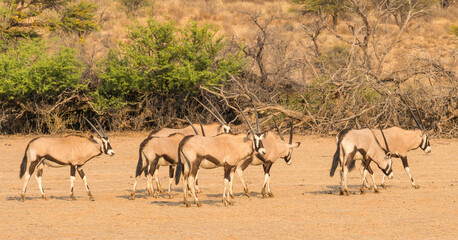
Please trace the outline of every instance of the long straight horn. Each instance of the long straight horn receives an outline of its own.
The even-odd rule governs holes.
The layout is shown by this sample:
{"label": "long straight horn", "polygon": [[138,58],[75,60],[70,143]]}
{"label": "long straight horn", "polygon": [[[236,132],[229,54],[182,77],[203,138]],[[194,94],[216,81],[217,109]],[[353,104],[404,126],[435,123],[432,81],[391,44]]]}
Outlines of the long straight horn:
{"label": "long straight horn", "polygon": [[199,135],[197,130],[193,125],[191,121],[189,120],[187,116],[185,116],[185,118],[191,126],[194,131],[196,135]]}
{"label": "long straight horn", "polygon": [[102,139],[102,135],[100,133],[92,123],[85,117],[83,117],[89,124],[96,132]]}
{"label": "long straight horn", "polygon": [[260,123],[259,122],[258,113],[255,105],[253,104],[254,109],[255,113],[256,122],[257,128],[257,132],[258,134],[261,133]]}
{"label": "long straight horn", "polygon": [[282,134],[275,120],[275,118],[273,118],[274,124],[275,127],[278,133],[281,140],[284,141],[283,135]]}
{"label": "long straight horn", "polygon": [[290,133],[289,144],[292,144],[293,134],[293,121],[291,120],[290,126],[291,124],[290,129]]}
{"label": "long straight horn", "polygon": [[203,136],[205,137],[205,134],[204,129],[202,123],[198,123],[200,124],[201,131]]}
{"label": "long straight horn", "polygon": [[242,110],[241,109],[237,102],[235,103],[237,107],[241,113],[244,119],[247,123],[253,135],[254,133],[255,135],[255,132],[251,124],[248,120],[246,116]]}
{"label": "long straight horn", "polygon": [[98,125],[103,134],[103,137],[107,138],[107,136],[104,131],[101,125],[97,119],[95,117],[94,119]]}
{"label": "long straight horn", "polygon": [[225,125],[225,121],[224,123],[220,118],[219,120],[219,117],[214,113],[206,106],[196,98],[193,98],[198,102],[208,111],[223,125]]}
{"label": "long straight horn", "polygon": [[415,115],[408,104],[407,103],[403,97],[399,94],[398,94],[400,98],[409,111],[409,112],[411,116],[415,121],[417,125],[420,129],[420,130],[424,131],[424,130],[423,126],[419,120]]}
{"label": "long straight horn", "polygon": [[223,117],[216,108],[211,102],[212,101],[210,101],[205,97],[204,97],[214,110],[219,117],[219,120],[223,122],[224,122],[225,125],[228,125],[224,118]]}
{"label": "long straight horn", "polygon": [[380,128],[381,133],[384,140],[384,141],[386,148],[387,152],[390,152],[388,144],[386,138],[382,129]]}

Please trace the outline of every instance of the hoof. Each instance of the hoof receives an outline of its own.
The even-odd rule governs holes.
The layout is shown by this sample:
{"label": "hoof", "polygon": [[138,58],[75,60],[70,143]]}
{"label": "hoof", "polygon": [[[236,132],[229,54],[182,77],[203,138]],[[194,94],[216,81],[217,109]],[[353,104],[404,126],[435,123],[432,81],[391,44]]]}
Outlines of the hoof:
{"label": "hoof", "polygon": [[382,188],[386,189],[387,188],[385,184],[380,185],[382,186]]}
{"label": "hoof", "polygon": [[361,195],[365,194],[365,191],[363,187],[361,188],[360,189],[360,193]]}
{"label": "hoof", "polygon": [[183,201],[186,206],[186,207],[190,207],[191,206],[187,199],[185,197]]}
{"label": "hoof", "polygon": [[172,199],[172,197],[171,193],[168,193],[168,198],[171,199]]}
{"label": "hoof", "polygon": [[230,202],[226,199],[224,198],[222,201],[224,205],[225,206],[231,205],[230,204]]}
{"label": "hoof", "polygon": [[416,189],[419,189],[421,187],[418,185],[414,185],[412,186]]}
{"label": "hoof", "polygon": [[73,194],[70,195],[71,200],[76,201],[77,200]]}
{"label": "hoof", "polygon": [[161,188],[159,188],[158,191],[160,193],[164,193],[164,190]]}
{"label": "hoof", "polygon": [[274,197],[273,193],[268,193],[268,197],[270,198],[274,198]]}
{"label": "hoof", "polygon": [[379,194],[381,192],[377,189],[374,189],[374,193]]}
{"label": "hoof", "polygon": [[48,200],[48,199],[44,193],[42,196],[42,199],[47,200]]}
{"label": "hoof", "polygon": [[26,194],[21,194],[21,202],[24,202],[26,200],[25,195]]}
{"label": "hoof", "polygon": [[201,207],[203,205],[199,202],[196,203],[198,207]]}
{"label": "hoof", "polygon": [[348,190],[341,190],[340,193],[340,195],[349,196],[350,195]]}
{"label": "hoof", "polygon": [[244,192],[245,196],[248,196],[246,197],[250,198],[250,194],[248,188],[247,188],[243,190],[245,191]]}
{"label": "hoof", "polygon": [[89,200],[91,201],[95,201],[95,197],[93,196],[91,192],[88,192]]}
{"label": "hoof", "polygon": [[135,192],[131,192],[130,196],[131,195],[129,198],[131,200],[135,200]]}
{"label": "hoof", "polygon": [[230,198],[234,199],[235,198],[233,194],[232,193],[228,194],[230,195]]}

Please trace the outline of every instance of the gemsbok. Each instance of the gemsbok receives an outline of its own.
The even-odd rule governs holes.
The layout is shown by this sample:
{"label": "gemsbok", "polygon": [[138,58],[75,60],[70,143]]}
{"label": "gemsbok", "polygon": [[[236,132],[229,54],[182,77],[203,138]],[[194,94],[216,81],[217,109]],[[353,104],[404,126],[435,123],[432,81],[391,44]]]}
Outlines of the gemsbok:
{"label": "gemsbok", "polygon": [[85,119],[96,132],[99,137],[92,136],[90,137],[77,136],[55,137],[39,137],[30,141],[26,148],[24,156],[21,164],[19,177],[24,181],[20,200],[24,201],[28,181],[36,169],[36,179],[43,199],[47,199],[41,183],[41,178],[43,174],[43,166],[58,167],[70,166],[70,182],[71,186],[70,193],[71,200],[76,200],[73,192],[76,170],[84,182],[86,190],[90,200],[95,200],[88,186],[86,176],[82,168],[86,162],[104,153],[110,156],[115,155],[110,142],[99,122],[95,119],[100,129],[103,134],[101,134],[91,122],[85,118]]}
{"label": "gemsbok", "polygon": [[155,192],[152,186],[151,178],[157,174],[157,166],[170,166],[169,175],[168,195],[171,199],[171,186],[173,182],[174,168],[178,161],[178,147],[181,141],[186,136],[180,133],[174,133],[167,137],[149,137],[140,144],[139,151],[139,159],[137,164],[135,180],[131,194],[131,200],[135,199],[135,193],[138,180],[144,171],[147,176],[147,191],[155,197]]}
{"label": "gemsbok", "polygon": [[[197,130],[196,128],[200,126],[202,132],[205,132],[209,136],[215,136],[221,133],[231,133],[231,128],[230,126],[216,109],[213,105],[211,105],[215,110],[217,114],[216,114],[196,99],[199,103],[215,117],[220,123],[203,124],[193,124],[186,116],[186,119],[190,125],[184,128],[180,129],[167,128],[163,128],[157,131],[154,131],[149,134],[148,138],[153,137],[166,137],[171,135],[177,133],[183,134],[184,136],[198,134]],[[163,159],[160,159],[156,169],[152,169],[148,167],[148,175],[152,175],[152,179],[156,182],[156,187],[159,192],[162,193],[164,192],[162,188],[159,180],[158,175],[159,166],[163,166],[162,163],[166,164]],[[151,195],[154,191],[151,186],[153,185],[151,179],[148,177],[147,184],[147,190]],[[173,165],[169,165],[169,176],[171,180],[174,175],[174,170],[176,163]],[[136,180],[138,176],[137,174]]]}
{"label": "gemsbok", "polygon": [[175,179],[177,185],[180,180],[181,174],[183,174],[183,186],[184,204],[189,207],[190,205],[186,198],[188,185],[196,205],[201,206],[196,194],[195,181],[198,170],[203,159],[210,161],[215,165],[224,167],[224,187],[222,201],[225,205],[234,205],[229,196],[230,184],[232,184],[233,177],[238,163],[245,160],[251,156],[253,151],[257,151],[261,156],[265,155],[266,151],[263,144],[265,133],[261,133],[260,127],[256,111],[257,132],[255,132],[242,110],[238,108],[250,129],[251,133],[245,134],[235,134],[225,133],[210,137],[206,137],[198,135],[188,136],[184,137],[179,146],[178,151],[178,162],[176,170]]}
{"label": "gemsbok", "polygon": [[[333,176],[338,165],[340,163],[341,168],[340,175],[341,173],[340,192],[341,195],[349,195],[349,191],[347,181],[347,176],[349,169],[351,170],[355,164],[355,154],[361,154],[364,164],[363,181],[360,190],[364,193],[364,183],[365,175],[369,170],[367,166],[369,165],[371,161],[375,162],[380,169],[390,178],[393,178],[392,169],[392,162],[390,150],[383,148],[372,130],[367,128],[362,130],[350,129],[342,130],[336,137],[337,149],[333,157],[332,165],[330,171],[330,176]],[[374,192],[378,192],[378,188],[374,188]]]}
{"label": "gemsbok", "polygon": [[[273,164],[278,158],[283,158],[288,165],[292,164],[291,163],[292,149],[300,146],[300,142],[293,143],[293,124],[291,121],[290,131],[289,142],[285,141],[281,132],[274,119],[274,124],[278,134],[269,131],[265,138],[262,140],[266,150],[266,154],[263,156],[256,152],[253,152],[252,156],[245,161],[241,161],[237,166],[236,171],[242,183],[244,190],[246,196],[250,197],[248,187],[246,183],[243,178],[243,172],[249,165],[253,165],[257,166],[262,165],[264,172],[264,183],[261,192],[263,198],[268,197],[274,197],[270,187],[270,170]],[[232,185],[230,194],[233,198]]]}
{"label": "gemsbok", "polygon": [[[416,184],[411,174],[409,166],[407,159],[407,153],[418,148],[422,149],[426,153],[430,153],[431,151],[428,134],[423,130],[419,129],[413,130],[407,130],[397,127],[392,127],[383,130],[386,139],[386,143],[381,141],[379,141],[384,148],[389,147],[391,153],[391,157],[400,158],[406,173],[410,179],[412,187],[419,188],[419,185]],[[375,135],[377,139],[384,139],[380,132],[374,130]],[[382,187],[385,188],[385,174],[382,179]],[[369,171],[373,179],[373,172],[369,170]]]}

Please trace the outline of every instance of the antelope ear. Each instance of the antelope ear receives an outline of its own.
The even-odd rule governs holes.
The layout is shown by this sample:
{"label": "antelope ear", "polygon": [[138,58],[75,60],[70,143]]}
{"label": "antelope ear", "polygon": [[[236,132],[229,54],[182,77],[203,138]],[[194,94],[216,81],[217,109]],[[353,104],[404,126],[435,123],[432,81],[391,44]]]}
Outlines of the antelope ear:
{"label": "antelope ear", "polygon": [[301,144],[301,142],[296,142],[290,145],[292,149],[293,148],[296,148],[300,146]]}

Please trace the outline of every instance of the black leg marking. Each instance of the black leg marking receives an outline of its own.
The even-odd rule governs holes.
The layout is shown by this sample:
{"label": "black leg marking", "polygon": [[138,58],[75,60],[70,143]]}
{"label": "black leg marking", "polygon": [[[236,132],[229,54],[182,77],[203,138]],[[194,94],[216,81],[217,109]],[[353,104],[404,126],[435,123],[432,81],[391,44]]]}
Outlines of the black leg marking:
{"label": "black leg marking", "polygon": [[172,178],[174,177],[175,166],[171,165],[169,167],[169,177]]}

